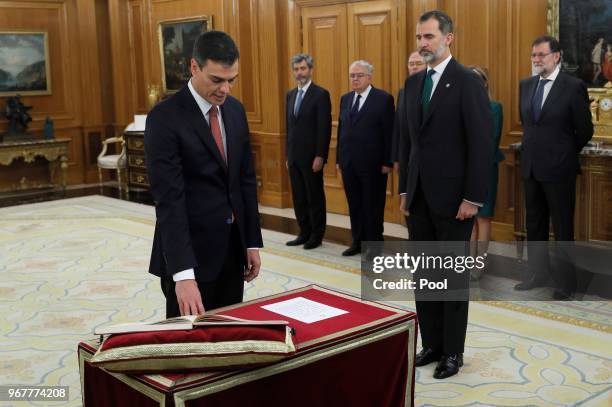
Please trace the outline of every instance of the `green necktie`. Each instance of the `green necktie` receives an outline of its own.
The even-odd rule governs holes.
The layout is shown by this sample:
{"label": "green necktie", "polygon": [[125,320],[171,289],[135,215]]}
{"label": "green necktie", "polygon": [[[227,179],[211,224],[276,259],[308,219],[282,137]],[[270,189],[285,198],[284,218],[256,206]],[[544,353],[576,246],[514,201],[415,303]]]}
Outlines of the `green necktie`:
{"label": "green necktie", "polygon": [[435,72],[437,72],[433,69],[429,69],[426,75],[424,86],[422,94],[422,106],[424,116],[427,111],[429,104],[433,87],[433,82],[432,77]]}

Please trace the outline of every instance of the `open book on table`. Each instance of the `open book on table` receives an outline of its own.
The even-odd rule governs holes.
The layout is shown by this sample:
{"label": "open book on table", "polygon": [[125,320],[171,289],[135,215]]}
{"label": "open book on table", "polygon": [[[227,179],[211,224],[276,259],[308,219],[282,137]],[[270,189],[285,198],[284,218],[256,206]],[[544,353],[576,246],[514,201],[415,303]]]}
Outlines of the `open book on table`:
{"label": "open book on table", "polygon": [[213,314],[204,314],[200,315],[190,315],[172,318],[156,322],[144,322],[126,323],[102,326],[95,329],[94,334],[99,335],[125,333],[179,330],[188,330],[196,327],[217,326],[232,326],[236,325],[257,326],[263,326],[278,325],[287,326],[289,322],[281,320],[264,320],[260,321],[250,320],[223,315]]}

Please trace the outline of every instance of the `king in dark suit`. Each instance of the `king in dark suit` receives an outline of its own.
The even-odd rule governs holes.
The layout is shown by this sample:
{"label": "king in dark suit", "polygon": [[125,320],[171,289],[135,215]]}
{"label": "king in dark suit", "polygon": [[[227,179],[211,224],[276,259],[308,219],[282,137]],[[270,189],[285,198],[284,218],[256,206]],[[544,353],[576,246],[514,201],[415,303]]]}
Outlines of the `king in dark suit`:
{"label": "king in dark suit", "polygon": [[558,40],[549,36],[542,36],[535,39],[532,45],[531,60],[537,75],[520,82],[520,116],[524,132],[522,141],[521,170],[524,184],[530,277],[515,286],[516,290],[528,290],[546,283],[549,267],[548,251],[544,242],[549,241],[549,223],[552,218],[558,262],[552,274],[557,287],[552,297],[559,300],[570,299],[576,288],[576,276],[570,253],[574,236],[574,219],[576,176],[580,171],[578,155],[594,134],[587,90],[582,81],[560,71],[561,50]]}
{"label": "king in dark suit", "polygon": [[361,252],[361,241],[383,241],[384,210],[386,198],[387,174],[392,171],[391,149],[394,114],[393,97],[385,91],[371,87],[373,68],[367,61],[360,60],[352,63],[349,70],[350,83],[353,90],[341,97],[338,130],[337,165],[341,170],[344,187],[349,207],[352,237],[352,245],[341,254],[350,256]]}
{"label": "king in dark suit", "polygon": [[331,102],[329,92],[321,87],[313,83],[311,79],[314,61],[311,56],[306,54],[298,54],[291,58],[291,67],[298,86],[287,93],[286,101],[286,129],[287,135],[286,146],[287,164],[292,190],[294,209],[300,231],[296,239],[286,242],[290,246],[304,245],[304,249],[312,249],[320,246],[324,235],[326,223],[326,205],[323,178],[323,167],[327,160],[331,133]]}
{"label": "king in dark suit", "polygon": [[258,248],[262,246],[256,190],[256,182],[246,114],[241,102],[228,95],[238,74],[238,50],[233,40],[224,32],[212,31],[200,35],[195,43],[191,67],[192,76],[187,86],[154,107],[147,117],[145,133],[145,150],[148,175],[156,210],[156,224],[149,272],[161,278],[162,289],[166,297],[166,317],[202,313],[206,310],[242,301],[244,281],[250,281],[257,276],[260,266]]}
{"label": "king in dark suit", "polygon": [[[407,217],[411,241],[469,241],[474,217],[486,197],[492,165],[492,123],[487,93],[481,80],[472,72],[452,58],[449,47],[453,39],[453,24],[449,16],[439,11],[430,11],[421,16],[417,25],[417,43],[419,51],[428,66],[427,70],[406,79],[404,94],[405,114],[400,116],[402,132],[400,139],[400,173],[399,188],[402,210]],[[434,378],[442,379],[456,374],[463,363],[463,355],[468,316],[468,301],[424,301],[417,298],[416,304],[423,347],[415,362],[418,367],[437,361]]]}

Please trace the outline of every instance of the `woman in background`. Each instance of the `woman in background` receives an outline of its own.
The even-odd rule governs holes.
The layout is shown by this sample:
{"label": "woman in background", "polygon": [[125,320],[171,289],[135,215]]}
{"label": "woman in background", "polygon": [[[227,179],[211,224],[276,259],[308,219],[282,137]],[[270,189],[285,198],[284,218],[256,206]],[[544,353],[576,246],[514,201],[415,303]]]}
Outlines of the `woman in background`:
{"label": "woman in background", "polygon": [[[506,158],[499,148],[503,124],[503,111],[501,103],[491,100],[491,95],[488,83],[488,74],[485,69],[477,66],[467,67],[472,70],[482,79],[489,94],[491,112],[493,120],[493,132],[491,135],[494,140],[494,152],[494,162],[493,173],[489,187],[487,197],[483,205],[479,210],[474,223],[471,238],[471,242],[477,242],[473,255],[478,256],[486,256],[489,244],[491,232],[491,222],[494,215],[497,191],[498,179],[498,163]],[[472,280],[479,280],[485,269],[475,268],[471,270],[471,276]]]}

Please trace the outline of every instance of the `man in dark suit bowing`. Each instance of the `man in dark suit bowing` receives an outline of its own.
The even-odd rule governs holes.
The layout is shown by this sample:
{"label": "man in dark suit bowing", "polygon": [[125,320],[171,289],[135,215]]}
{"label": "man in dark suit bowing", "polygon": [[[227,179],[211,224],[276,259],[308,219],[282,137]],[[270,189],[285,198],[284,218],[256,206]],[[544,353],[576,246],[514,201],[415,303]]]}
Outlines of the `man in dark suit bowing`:
{"label": "man in dark suit bowing", "polygon": [[250,281],[258,275],[260,267],[258,248],[262,247],[256,190],[256,181],[245,111],[241,103],[228,95],[238,75],[239,52],[233,40],[224,32],[212,31],[200,35],[195,42],[191,64],[191,79],[181,90],[155,106],[147,116],[145,135],[145,149],[148,174],[156,209],[156,225],[149,272],[160,277],[163,292],[166,297],[166,317],[202,313],[206,310],[242,302],[244,281]]}
{"label": "man in dark suit bowing", "polygon": [[548,277],[549,264],[548,251],[545,242],[549,240],[549,224],[551,218],[555,237],[558,262],[553,273],[556,289],[552,298],[560,300],[570,299],[576,288],[575,270],[569,254],[574,238],[574,220],[576,177],[579,172],[579,153],[594,134],[587,90],[582,81],[560,71],[561,53],[559,42],[551,36],[542,36],[535,39],[532,45],[531,61],[537,75],[520,82],[520,116],[524,131],[522,143],[521,170],[524,184],[530,277],[515,286],[515,290],[525,290],[544,285]]}
{"label": "man in dark suit bowing", "polygon": [[345,256],[351,256],[361,252],[361,241],[383,241],[384,210],[386,198],[387,174],[392,171],[391,149],[394,112],[393,97],[385,91],[372,87],[373,66],[366,61],[359,60],[350,64],[349,75],[352,91],[341,96],[338,129],[337,165],[341,171],[346,196],[348,201],[352,238],[352,245],[341,254]]}
{"label": "man in dark suit bowing", "polygon": [[292,190],[294,209],[300,231],[296,239],[286,242],[290,246],[304,245],[304,249],[313,249],[321,245],[326,225],[326,205],[323,180],[323,167],[327,160],[331,133],[331,104],[329,92],[311,81],[314,63],[312,57],[306,54],[298,54],[291,58],[291,67],[298,86],[287,93],[286,101],[286,127],[287,137],[286,146],[287,164]]}
{"label": "man in dark suit bowing", "polygon": [[[400,207],[407,217],[411,241],[469,241],[474,217],[486,196],[492,164],[492,122],[487,93],[481,80],[472,72],[453,59],[449,47],[454,38],[452,18],[440,11],[430,11],[420,16],[416,33],[418,50],[427,64],[427,70],[410,77],[405,82],[404,98],[405,114],[400,117],[402,132],[400,140],[400,170],[399,191],[401,195]],[[416,357],[416,366],[437,362],[434,378],[442,379],[456,374],[463,363],[463,355],[468,316],[468,301],[420,301],[417,296],[416,308],[419,320],[423,349]]]}

